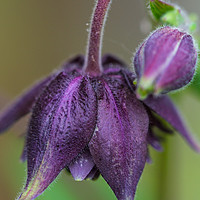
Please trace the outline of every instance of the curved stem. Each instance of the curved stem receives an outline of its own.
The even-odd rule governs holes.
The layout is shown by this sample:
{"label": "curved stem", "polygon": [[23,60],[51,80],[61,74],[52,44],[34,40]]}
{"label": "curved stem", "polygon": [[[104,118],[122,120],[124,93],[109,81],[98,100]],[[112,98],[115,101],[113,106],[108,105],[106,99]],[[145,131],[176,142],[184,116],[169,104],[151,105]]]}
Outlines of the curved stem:
{"label": "curved stem", "polygon": [[101,57],[102,39],[103,33],[108,11],[112,0],[98,0],[94,9],[91,22],[89,35],[88,39],[88,43],[86,53],[86,57],[84,67],[84,71],[91,75],[96,75],[94,76],[101,74],[102,70],[101,61]]}

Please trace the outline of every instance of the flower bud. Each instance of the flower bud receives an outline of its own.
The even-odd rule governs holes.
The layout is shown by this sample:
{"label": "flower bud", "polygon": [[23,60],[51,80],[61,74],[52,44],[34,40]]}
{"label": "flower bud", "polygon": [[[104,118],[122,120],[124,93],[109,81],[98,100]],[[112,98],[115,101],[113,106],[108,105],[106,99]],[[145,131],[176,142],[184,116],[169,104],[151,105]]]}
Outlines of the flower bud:
{"label": "flower bud", "polygon": [[157,23],[163,24],[171,26],[180,27],[190,32],[194,32],[197,30],[197,26],[198,22],[197,21],[198,19],[196,14],[192,13],[193,14],[188,14],[185,10],[178,6],[178,5],[170,3],[165,0],[150,0],[149,4],[151,12],[153,17]]}
{"label": "flower bud", "polygon": [[134,60],[134,65],[138,80],[137,81],[137,95],[139,99],[144,99],[150,94],[156,94],[154,95],[163,94],[181,88],[189,83],[192,79],[195,71],[195,67],[197,60],[197,51],[194,44],[192,36],[176,28],[172,28],[167,26],[162,28],[158,29],[149,36],[139,48],[136,53]]}

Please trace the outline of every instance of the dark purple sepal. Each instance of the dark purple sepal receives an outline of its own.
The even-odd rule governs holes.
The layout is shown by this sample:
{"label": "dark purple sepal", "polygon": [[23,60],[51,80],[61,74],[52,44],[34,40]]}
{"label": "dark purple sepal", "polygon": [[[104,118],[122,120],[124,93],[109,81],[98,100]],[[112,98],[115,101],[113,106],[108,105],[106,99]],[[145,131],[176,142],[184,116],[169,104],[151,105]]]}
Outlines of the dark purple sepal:
{"label": "dark purple sepal", "polygon": [[21,162],[25,162],[27,159],[27,149],[26,140],[25,138],[23,150],[21,156],[20,155],[20,160]]}
{"label": "dark purple sepal", "polygon": [[157,127],[159,130],[167,134],[172,135],[174,132],[175,131],[171,129],[173,128],[170,128],[165,124],[159,120],[157,118],[156,120],[158,121],[154,121],[154,122],[153,126]]}
{"label": "dark purple sepal", "polygon": [[46,78],[42,80],[37,83],[30,89],[25,92],[8,107],[7,110],[3,111],[0,116],[0,133],[1,133],[7,129],[15,122],[25,115],[30,112],[37,98],[47,84],[52,80],[53,76],[54,75],[51,75]]}
{"label": "dark purple sepal", "polygon": [[163,93],[166,93],[172,90],[175,90],[183,87],[189,83],[192,79],[194,75],[195,71],[195,67],[197,62],[197,53],[192,36],[190,35],[185,34],[185,36],[183,37],[176,55],[173,60],[172,60],[170,65],[165,71],[159,78],[157,81],[156,88],[157,92],[159,90],[163,90],[162,94]]}
{"label": "dark purple sepal", "polygon": [[153,164],[151,163],[153,162],[151,157],[150,154],[149,150],[148,150],[146,162],[149,164]]}
{"label": "dark purple sepal", "polygon": [[111,67],[112,69],[114,65],[115,68],[122,67],[126,68],[127,66],[124,62],[117,57],[111,54],[106,54],[104,55],[103,55],[102,59],[102,63],[104,70]]}
{"label": "dark purple sepal", "polygon": [[102,59],[102,64],[104,72],[104,74],[111,76],[116,77],[120,75],[122,75],[125,79],[128,85],[130,84],[132,86],[129,88],[134,89],[135,89],[132,83],[136,78],[135,74],[132,72],[130,72],[130,71],[125,63],[115,56],[110,54],[105,54]]}
{"label": "dark purple sepal", "polygon": [[7,129],[16,121],[18,120],[25,115],[30,112],[36,100],[40,94],[43,90],[57,74],[64,70],[65,72],[69,73],[74,70],[79,71],[80,71],[83,66],[84,61],[84,57],[83,55],[79,55],[72,58],[67,62],[63,64],[63,66],[59,70],[54,72],[47,77],[39,81],[29,89],[17,99],[4,111],[0,114],[0,133],[4,132]]}
{"label": "dark purple sepal", "polygon": [[91,154],[88,148],[86,148],[81,154],[77,156],[77,158],[70,163],[68,167],[75,181],[83,181],[87,176],[93,168],[95,165],[92,158]]}
{"label": "dark purple sepal", "polygon": [[63,168],[70,164],[72,160],[76,158],[79,153],[84,149],[90,140],[94,131],[96,125],[97,105],[95,93],[90,83],[90,79],[87,77],[83,77],[73,71],[67,74],[65,72],[61,72],[49,85],[40,96],[35,105],[29,127],[27,139],[28,174],[26,186],[19,199],[33,199],[40,195],[57,176]]}
{"label": "dark purple sepal", "polygon": [[80,72],[84,64],[84,61],[85,59],[83,55],[78,55],[74,57],[73,57],[69,60],[63,63],[61,69],[68,73],[69,72],[74,71],[72,70],[76,70]]}
{"label": "dark purple sepal", "polygon": [[138,182],[142,173],[147,157],[147,140],[148,122],[149,124],[148,116],[145,109],[141,103],[137,100],[135,96],[124,82],[116,79],[106,79],[102,81],[102,86],[98,92],[101,96],[99,95],[97,127],[95,132],[89,144],[90,151],[94,161],[101,174],[112,189],[119,200],[126,199],[133,200]]}
{"label": "dark purple sepal", "polygon": [[173,103],[170,99],[170,98],[166,96],[162,96],[158,97],[149,96],[146,100],[143,101],[145,104],[161,117],[166,120],[169,124],[179,132],[188,143],[195,151],[200,152],[200,146],[193,136],[188,130],[181,116]]}
{"label": "dark purple sepal", "polygon": [[71,173],[67,165],[65,168],[65,173],[66,171],[67,175],[71,175]]}
{"label": "dark purple sepal", "polygon": [[90,172],[85,179],[86,180],[90,180],[94,181],[98,179],[100,175],[100,173],[97,167],[95,165],[92,170]]}
{"label": "dark purple sepal", "polygon": [[160,138],[154,134],[151,130],[149,130],[147,140],[150,145],[156,150],[161,152],[162,150],[163,152],[163,148],[161,144],[161,138]]}
{"label": "dark purple sepal", "polygon": [[135,54],[133,62],[134,64],[134,69],[138,79],[140,79],[142,75],[144,69],[142,67],[144,66],[144,62],[145,62],[143,57],[144,55],[144,49],[146,42],[144,42],[137,50]]}
{"label": "dark purple sepal", "polygon": [[146,108],[148,112],[150,122],[150,126],[152,127],[156,127],[162,131],[163,132],[167,134],[173,134],[174,132],[174,130],[170,127],[169,126],[166,121],[165,121],[161,118],[159,116],[155,116],[155,113],[151,113],[153,112],[147,107]]}

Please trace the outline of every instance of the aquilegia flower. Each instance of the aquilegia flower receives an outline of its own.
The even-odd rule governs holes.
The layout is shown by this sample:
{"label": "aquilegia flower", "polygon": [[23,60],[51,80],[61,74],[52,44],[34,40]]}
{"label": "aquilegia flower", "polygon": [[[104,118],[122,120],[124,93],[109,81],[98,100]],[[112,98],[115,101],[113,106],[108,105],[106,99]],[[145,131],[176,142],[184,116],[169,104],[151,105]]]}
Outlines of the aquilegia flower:
{"label": "aquilegia flower", "polygon": [[[164,119],[171,124],[171,126],[181,134],[194,150],[200,153],[200,147],[196,142],[188,131],[176,109],[170,99],[166,96],[155,97],[151,95],[144,101],[138,100],[135,94],[136,88],[133,83],[137,77],[123,62],[111,55],[106,55],[101,59],[102,35],[107,13],[112,0],[99,0],[96,5],[92,20],[86,56],[78,56],[66,63],[60,70],[41,81],[10,106],[0,117],[0,132],[4,131],[17,120],[29,112],[33,112],[32,113],[26,137],[26,145],[22,156],[22,160],[27,160],[28,167],[27,180],[25,187],[23,191],[18,199],[23,200],[34,199],[44,191],[65,167],[71,173],[75,180],[96,179],[100,173],[107,182],[119,200],[133,200],[135,195],[137,185],[146,162],[149,158],[148,151],[148,145],[153,146],[156,150],[161,150],[160,139],[155,133],[153,127],[155,126],[167,133],[173,132],[163,124],[160,117]],[[195,50],[188,51],[189,54],[195,54]],[[168,26],[167,30],[172,29]],[[164,47],[165,42],[161,43]],[[165,48],[172,48],[168,46]]]}

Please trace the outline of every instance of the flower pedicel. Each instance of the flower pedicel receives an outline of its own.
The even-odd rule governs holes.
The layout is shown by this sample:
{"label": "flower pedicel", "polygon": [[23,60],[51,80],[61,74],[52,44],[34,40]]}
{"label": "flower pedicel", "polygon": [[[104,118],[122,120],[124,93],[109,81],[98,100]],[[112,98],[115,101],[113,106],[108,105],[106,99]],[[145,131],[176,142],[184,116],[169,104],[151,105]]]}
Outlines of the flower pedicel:
{"label": "flower pedicel", "polygon": [[[107,182],[119,200],[133,200],[135,195],[137,185],[148,157],[148,145],[153,146],[156,150],[161,150],[160,141],[152,129],[155,126],[166,133],[172,132],[164,126],[157,115],[161,117],[171,124],[174,129],[178,131],[195,151],[200,152],[200,147],[190,134],[172,102],[166,95],[155,97],[151,95],[144,101],[138,100],[135,94],[136,88],[133,83],[136,79],[140,79],[140,66],[136,64],[137,74],[132,73],[123,62],[116,58],[110,55],[101,56],[102,36],[107,14],[112,0],[99,0],[96,4],[92,18],[87,50],[86,56],[78,56],[66,63],[60,70],[41,81],[24,94],[17,100],[5,111],[0,115],[0,132],[4,131],[17,120],[26,114],[32,112],[27,134],[25,149],[21,160],[27,160],[28,169],[27,172],[27,180],[24,188],[18,200],[30,200],[34,199],[44,191],[65,167],[70,172],[75,180],[96,179],[100,173]],[[193,60],[196,53],[194,48],[187,50]],[[171,32],[171,36],[175,34],[170,27],[161,29],[164,31]],[[147,55],[141,56],[136,54],[139,60],[144,59],[145,61]],[[191,46],[193,46],[192,40],[190,40]],[[161,43],[164,47],[165,42]]]}

